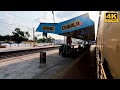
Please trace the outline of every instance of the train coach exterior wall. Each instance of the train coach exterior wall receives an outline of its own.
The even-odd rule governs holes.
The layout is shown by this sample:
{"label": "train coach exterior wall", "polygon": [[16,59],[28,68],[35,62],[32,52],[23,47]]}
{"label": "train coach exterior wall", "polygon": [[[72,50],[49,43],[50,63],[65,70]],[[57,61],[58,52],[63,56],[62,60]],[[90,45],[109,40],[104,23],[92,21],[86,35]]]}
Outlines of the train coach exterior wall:
{"label": "train coach exterior wall", "polygon": [[[120,67],[120,22],[108,23],[104,22],[104,13],[106,13],[102,11],[102,13],[100,21],[100,26],[98,30],[97,43],[97,47],[99,48],[101,55],[101,59],[103,60],[105,59],[107,61],[108,65],[108,67],[114,79],[120,79],[120,69],[119,71]],[[118,20],[120,20],[120,12],[118,12]]]}

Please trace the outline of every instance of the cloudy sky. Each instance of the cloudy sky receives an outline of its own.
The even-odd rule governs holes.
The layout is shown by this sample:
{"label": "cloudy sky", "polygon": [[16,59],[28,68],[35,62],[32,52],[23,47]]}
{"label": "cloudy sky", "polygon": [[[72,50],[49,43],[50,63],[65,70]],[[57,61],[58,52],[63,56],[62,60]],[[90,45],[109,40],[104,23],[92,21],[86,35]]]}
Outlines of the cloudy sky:
{"label": "cloudy sky", "polygon": [[[52,11],[0,11],[0,35],[7,35],[7,34],[11,35],[15,28],[17,27],[21,29],[23,31],[29,31],[29,32],[31,35],[30,39],[32,39],[33,27],[36,29],[41,22],[51,23],[55,22],[53,20],[53,16]],[[95,23],[95,33],[97,32],[97,28],[98,22],[99,11],[54,11],[54,18],[56,23],[57,23],[70,19],[83,14],[88,13],[89,13],[90,19],[94,21]],[[63,39],[63,36],[51,34],[48,34],[52,37],[58,39]],[[36,32],[35,34],[37,37],[38,33],[40,35],[42,35],[42,33]],[[41,37],[43,36],[39,36],[39,38]]]}

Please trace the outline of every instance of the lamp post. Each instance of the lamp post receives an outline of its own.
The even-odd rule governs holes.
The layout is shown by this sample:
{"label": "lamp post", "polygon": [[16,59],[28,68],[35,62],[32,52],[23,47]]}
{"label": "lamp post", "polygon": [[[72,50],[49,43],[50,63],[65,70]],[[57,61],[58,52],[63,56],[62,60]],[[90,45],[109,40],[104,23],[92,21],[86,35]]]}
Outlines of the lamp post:
{"label": "lamp post", "polygon": [[34,30],[34,26],[33,28],[33,48],[34,46],[35,36],[34,33],[35,33]]}
{"label": "lamp post", "polygon": [[52,11],[53,16],[53,20],[55,24],[54,14],[54,11]]}
{"label": "lamp post", "polygon": [[33,23],[33,22],[37,20],[39,18],[35,19],[32,21],[32,26],[33,24],[32,28],[33,26],[33,48],[35,45],[35,29]]}

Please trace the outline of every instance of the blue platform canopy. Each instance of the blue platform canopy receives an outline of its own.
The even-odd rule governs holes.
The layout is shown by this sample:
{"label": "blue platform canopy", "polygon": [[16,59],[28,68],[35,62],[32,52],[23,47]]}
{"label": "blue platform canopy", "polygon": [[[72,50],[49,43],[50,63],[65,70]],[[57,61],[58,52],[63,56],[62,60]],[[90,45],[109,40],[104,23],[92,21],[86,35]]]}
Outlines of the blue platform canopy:
{"label": "blue platform canopy", "polygon": [[94,23],[89,17],[89,14],[87,13],[85,14],[84,14],[80,16],[73,18],[63,22],[57,23],[40,23],[40,24],[36,30],[38,32],[50,33],[66,36],[70,36],[74,38],[85,40],[95,40],[95,36]]}

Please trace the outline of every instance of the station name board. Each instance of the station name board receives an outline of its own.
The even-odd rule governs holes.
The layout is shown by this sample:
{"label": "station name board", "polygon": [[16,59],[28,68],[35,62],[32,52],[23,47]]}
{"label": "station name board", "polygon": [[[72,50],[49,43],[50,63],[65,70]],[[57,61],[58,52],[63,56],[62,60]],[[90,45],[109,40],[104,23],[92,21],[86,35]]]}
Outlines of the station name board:
{"label": "station name board", "polygon": [[55,27],[53,26],[43,26],[43,28],[41,29],[49,31],[54,31]]}
{"label": "station name board", "polygon": [[72,28],[74,28],[78,26],[81,26],[82,25],[82,21],[81,23],[78,19],[77,21],[67,24],[62,26],[62,30],[68,30]]}

